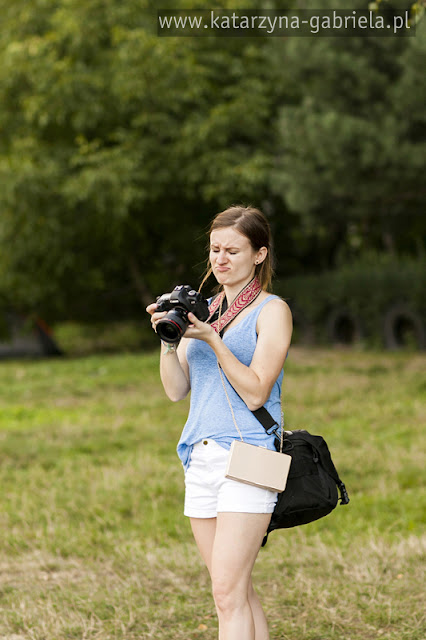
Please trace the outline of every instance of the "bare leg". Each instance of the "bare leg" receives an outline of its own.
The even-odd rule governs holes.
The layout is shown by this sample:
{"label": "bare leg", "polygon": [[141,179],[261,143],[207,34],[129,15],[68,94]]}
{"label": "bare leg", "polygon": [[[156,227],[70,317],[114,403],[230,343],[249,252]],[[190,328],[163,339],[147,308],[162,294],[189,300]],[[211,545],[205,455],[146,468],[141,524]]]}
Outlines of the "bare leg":
{"label": "bare leg", "polygon": [[262,540],[270,519],[270,514],[224,513],[219,513],[217,518],[216,531],[213,547],[211,572],[213,588],[213,593],[219,618],[219,640],[264,640],[268,638],[265,618],[258,599],[251,586],[251,574]]}
{"label": "bare leg", "polygon": [[[220,544],[215,546],[218,557],[216,574],[219,578],[212,576],[213,549],[215,545],[217,526],[217,518],[203,519],[191,518],[191,525],[198,548],[212,578],[214,594],[218,592],[218,601],[222,602],[219,586],[241,581],[242,590],[241,597],[245,604],[243,616],[247,619],[251,635],[242,634],[242,628],[237,621],[237,630],[235,635],[226,635],[226,621],[222,622],[222,613],[218,602],[216,602],[219,617],[220,631],[219,640],[269,640],[269,636],[266,618],[258,597],[253,588],[251,577],[251,571],[265,531],[269,523],[270,515],[266,514],[219,514],[219,524],[223,521],[222,530],[218,542],[221,538],[226,547],[226,553],[221,553]],[[236,564],[237,575],[229,581],[221,581],[220,575],[228,572],[226,556],[228,553],[235,561],[235,553],[234,548],[238,549],[236,555],[239,556],[243,548],[242,539],[249,544],[249,553],[244,551],[242,562],[244,567],[240,570]],[[256,533],[256,528],[260,528],[260,533]],[[253,545],[249,542],[254,538]],[[248,562],[244,559],[248,555]],[[229,542],[226,536],[230,535]],[[230,593],[230,602],[233,598]],[[249,536],[250,541],[246,541]],[[225,629],[221,629],[225,624]]]}
{"label": "bare leg", "polygon": [[257,594],[253,587],[252,582],[250,581],[248,597],[250,606],[252,611],[253,618],[255,626],[255,640],[269,640],[269,634],[267,620],[261,604]]}

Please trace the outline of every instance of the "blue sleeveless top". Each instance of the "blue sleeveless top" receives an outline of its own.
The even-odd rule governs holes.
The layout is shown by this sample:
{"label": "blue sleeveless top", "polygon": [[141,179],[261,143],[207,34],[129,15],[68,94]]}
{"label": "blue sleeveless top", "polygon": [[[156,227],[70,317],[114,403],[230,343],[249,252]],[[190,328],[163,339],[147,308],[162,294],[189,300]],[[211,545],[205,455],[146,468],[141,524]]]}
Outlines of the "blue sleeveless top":
{"label": "blue sleeveless top", "polygon": [[[190,374],[191,394],[190,411],[177,448],[178,455],[185,469],[188,467],[193,445],[206,437],[212,439],[228,450],[233,440],[239,438],[222,383],[215,353],[203,340],[191,339],[187,348],[187,358]],[[270,295],[234,326],[230,326],[223,336],[223,341],[233,354],[246,366],[250,366],[257,342],[256,324],[259,315],[265,304],[278,296]],[[227,392],[234,411],[235,419],[245,442],[266,447],[274,451],[274,435],[268,436],[261,424],[229,383],[224,372],[222,371]],[[272,389],[270,396],[264,405],[277,423],[281,424],[281,390],[283,375],[281,371]]]}

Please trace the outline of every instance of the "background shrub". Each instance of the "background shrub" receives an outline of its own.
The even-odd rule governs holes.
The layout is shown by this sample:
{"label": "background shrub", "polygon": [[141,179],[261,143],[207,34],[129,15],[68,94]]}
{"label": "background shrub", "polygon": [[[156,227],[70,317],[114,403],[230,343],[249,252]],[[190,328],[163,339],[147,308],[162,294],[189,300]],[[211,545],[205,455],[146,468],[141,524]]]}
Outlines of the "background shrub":
{"label": "background shrub", "polygon": [[407,257],[398,258],[370,253],[336,270],[321,273],[317,275],[299,276],[280,281],[276,287],[276,291],[285,298],[294,312],[295,320],[295,340],[302,339],[307,326],[311,326],[311,334],[316,342],[327,342],[327,322],[333,314],[340,313],[345,314],[361,327],[361,334],[366,343],[375,346],[384,346],[384,317],[395,305],[416,317],[423,327],[426,314],[426,302],[424,294],[426,290],[426,260]]}

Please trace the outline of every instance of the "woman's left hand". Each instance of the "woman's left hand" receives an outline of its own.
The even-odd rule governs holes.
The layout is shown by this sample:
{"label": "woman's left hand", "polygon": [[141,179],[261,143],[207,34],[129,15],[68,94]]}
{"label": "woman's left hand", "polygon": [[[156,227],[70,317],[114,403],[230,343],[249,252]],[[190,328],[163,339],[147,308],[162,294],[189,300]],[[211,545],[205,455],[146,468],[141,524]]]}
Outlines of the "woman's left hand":
{"label": "woman's left hand", "polygon": [[184,335],[185,338],[192,338],[202,340],[209,344],[217,334],[216,333],[212,326],[200,320],[192,313],[188,313],[188,319],[191,323],[186,331]]}

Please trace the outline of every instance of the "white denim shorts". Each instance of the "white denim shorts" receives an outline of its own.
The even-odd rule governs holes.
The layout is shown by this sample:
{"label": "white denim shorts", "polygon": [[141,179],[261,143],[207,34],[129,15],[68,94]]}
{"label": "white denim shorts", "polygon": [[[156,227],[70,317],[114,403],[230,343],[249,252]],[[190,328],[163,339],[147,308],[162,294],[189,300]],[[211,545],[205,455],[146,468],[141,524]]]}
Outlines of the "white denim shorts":
{"label": "white denim shorts", "polygon": [[216,517],[218,512],[261,513],[273,513],[278,493],[242,483],[225,477],[227,463],[229,451],[211,439],[204,439],[194,445],[192,452],[189,466],[185,474],[185,500],[184,515],[196,518],[209,518]]}

